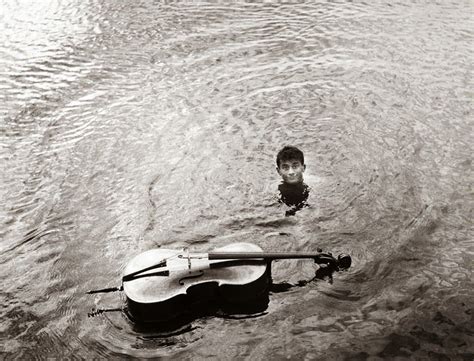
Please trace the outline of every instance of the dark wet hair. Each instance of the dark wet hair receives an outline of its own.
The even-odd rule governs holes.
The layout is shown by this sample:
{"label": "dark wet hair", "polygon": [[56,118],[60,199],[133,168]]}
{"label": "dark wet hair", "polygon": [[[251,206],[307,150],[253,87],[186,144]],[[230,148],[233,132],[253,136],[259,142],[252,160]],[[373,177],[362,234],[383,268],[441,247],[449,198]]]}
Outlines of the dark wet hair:
{"label": "dark wet hair", "polygon": [[297,160],[301,162],[304,166],[304,156],[302,151],[297,148],[293,146],[285,146],[278,152],[276,160],[277,166],[280,167],[280,163],[283,161],[293,160]]}

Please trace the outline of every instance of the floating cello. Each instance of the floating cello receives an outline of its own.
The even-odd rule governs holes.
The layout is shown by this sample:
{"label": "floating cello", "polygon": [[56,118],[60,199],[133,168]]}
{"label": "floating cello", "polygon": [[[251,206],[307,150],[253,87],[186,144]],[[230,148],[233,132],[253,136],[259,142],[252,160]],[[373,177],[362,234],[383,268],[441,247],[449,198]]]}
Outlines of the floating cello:
{"label": "floating cello", "polygon": [[331,271],[347,268],[351,265],[351,256],[341,255],[336,259],[329,253],[293,253],[263,252],[261,248],[251,243],[234,243],[207,253],[191,253],[187,250],[153,249],[137,255],[125,267],[121,288],[92,291],[88,293],[103,292],[123,289],[127,299],[128,312],[134,321],[141,323],[159,323],[168,322],[187,312],[191,312],[202,305],[218,300],[224,303],[237,305],[252,304],[268,297],[271,280],[271,261],[278,259],[311,259]]}

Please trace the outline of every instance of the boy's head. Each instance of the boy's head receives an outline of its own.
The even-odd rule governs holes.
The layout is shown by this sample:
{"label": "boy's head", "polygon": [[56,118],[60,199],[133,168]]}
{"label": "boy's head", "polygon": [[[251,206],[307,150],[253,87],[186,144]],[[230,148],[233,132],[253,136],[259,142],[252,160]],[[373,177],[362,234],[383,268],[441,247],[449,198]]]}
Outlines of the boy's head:
{"label": "boy's head", "polygon": [[291,146],[286,146],[278,152],[276,161],[277,163],[277,172],[282,178],[284,182],[290,184],[294,184],[303,182],[303,174],[306,168],[304,161],[304,156],[302,151],[295,147]]}

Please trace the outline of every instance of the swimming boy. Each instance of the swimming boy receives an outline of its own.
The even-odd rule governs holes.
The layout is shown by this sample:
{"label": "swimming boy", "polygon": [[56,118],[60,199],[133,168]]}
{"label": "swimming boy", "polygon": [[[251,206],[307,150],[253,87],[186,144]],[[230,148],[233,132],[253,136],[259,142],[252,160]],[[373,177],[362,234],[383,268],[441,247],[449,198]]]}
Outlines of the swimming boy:
{"label": "swimming boy", "polygon": [[277,164],[277,172],[282,178],[282,182],[278,187],[280,194],[280,201],[291,208],[286,212],[286,216],[293,215],[302,208],[307,205],[306,201],[309,195],[309,188],[303,181],[303,174],[306,168],[303,152],[294,146],[285,146],[278,152],[276,160]]}

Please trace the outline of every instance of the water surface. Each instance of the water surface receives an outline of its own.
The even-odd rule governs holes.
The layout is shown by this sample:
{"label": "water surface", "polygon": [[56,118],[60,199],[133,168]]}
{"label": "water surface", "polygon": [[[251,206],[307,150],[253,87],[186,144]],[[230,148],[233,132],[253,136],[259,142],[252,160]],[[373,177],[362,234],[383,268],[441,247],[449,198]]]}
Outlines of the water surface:
{"label": "water surface", "polygon": [[[0,142],[1,172],[0,245],[2,357],[20,359],[57,357],[98,358],[127,357],[189,359],[380,359],[469,360],[473,359],[472,272],[473,257],[472,206],[472,4],[468,1],[418,2],[337,2],[249,4],[129,2],[73,1],[25,1],[3,1],[0,25]],[[270,295],[270,305],[262,317],[240,320],[209,316],[194,321],[189,331],[169,337],[137,330],[120,311],[87,317],[92,308],[123,308],[121,294],[85,295],[86,290],[116,285],[129,258],[152,247],[178,248],[189,247],[201,251],[240,241],[252,242],[267,250],[344,252],[353,255],[353,268],[335,275],[333,284],[321,281]],[[306,153],[305,181],[311,186],[310,205],[290,218],[274,200],[279,181],[275,168],[275,154],[285,144],[297,145]],[[313,277],[315,267],[309,261],[283,261],[275,264],[274,280],[292,282]]]}

